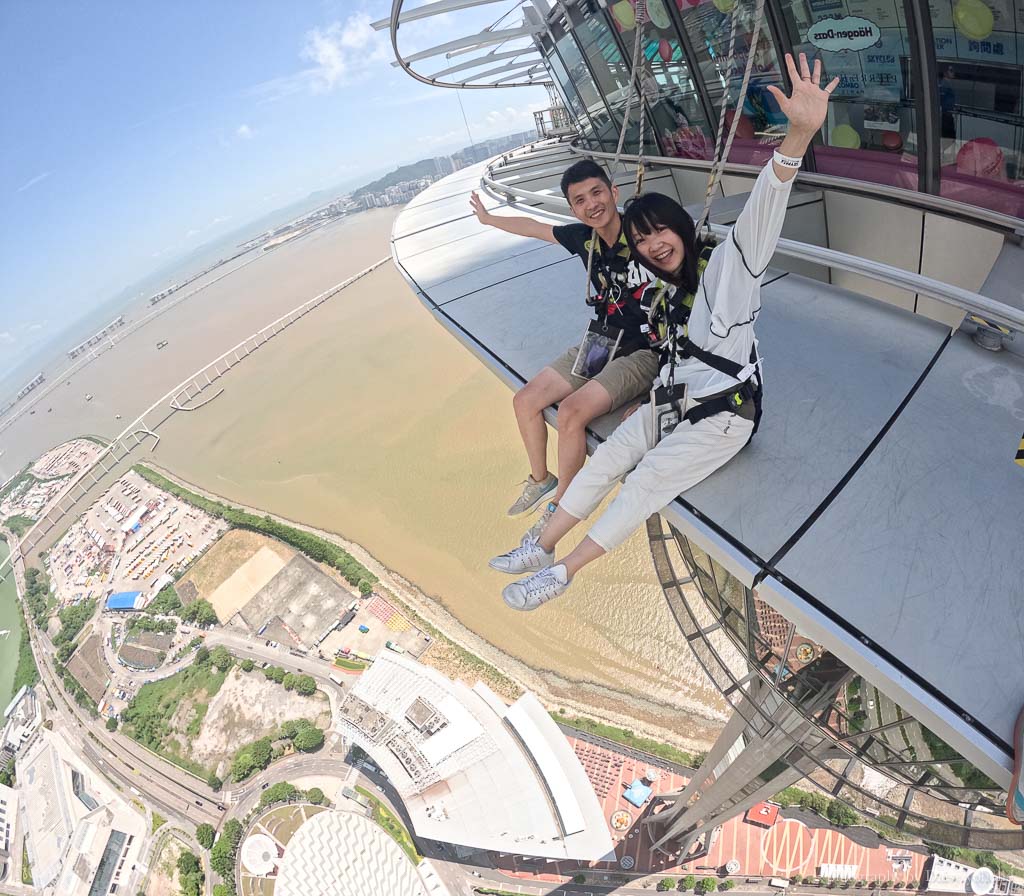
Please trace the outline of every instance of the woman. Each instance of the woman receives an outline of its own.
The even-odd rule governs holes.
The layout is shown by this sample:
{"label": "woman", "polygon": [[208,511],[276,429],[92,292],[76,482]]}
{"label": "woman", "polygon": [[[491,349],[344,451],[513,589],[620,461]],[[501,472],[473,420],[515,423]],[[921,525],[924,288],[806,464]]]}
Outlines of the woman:
{"label": "woman", "polygon": [[[731,232],[711,254],[701,276],[694,222],[675,201],[656,194],[640,197],[628,206],[622,223],[632,251],[669,286],[668,307],[681,308],[680,296],[696,288],[688,323],[681,314],[671,315],[659,384],[672,387],[680,421],[672,427],[671,403],[659,416],[649,410],[629,414],[573,481],[543,533],[503,556],[501,568],[509,572],[538,571],[502,590],[506,605],[528,611],[563,593],[581,568],[619,545],[652,514],[723,465],[745,446],[753,433],[760,391],[753,323],[760,309],[760,284],[781,233],[792,181],[808,146],[825,119],[829,97],[839,82],[838,77],[821,89],[821,62],[815,61],[813,75],[803,53],[798,68],[789,54],[785,58],[793,86],[790,97],[774,86],[769,87],[789,121],[789,131],[770,162],[760,174]],[[627,472],[622,490],[579,545],[556,564],[554,551],[559,540],[581,520],[587,518]]]}

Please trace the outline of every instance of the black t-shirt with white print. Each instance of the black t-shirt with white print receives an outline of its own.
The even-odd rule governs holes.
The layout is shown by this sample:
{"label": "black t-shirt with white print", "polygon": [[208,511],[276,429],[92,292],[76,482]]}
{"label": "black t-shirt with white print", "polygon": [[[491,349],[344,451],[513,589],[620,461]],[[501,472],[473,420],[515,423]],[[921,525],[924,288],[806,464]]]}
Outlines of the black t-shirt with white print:
{"label": "black t-shirt with white print", "polygon": [[[608,325],[623,329],[623,334],[617,354],[624,355],[650,347],[648,332],[648,309],[641,302],[648,284],[655,278],[630,257],[630,249],[621,231],[616,245],[608,246],[599,238],[599,244],[595,246],[591,268],[591,280],[598,299],[595,310],[599,317],[606,316]],[[565,249],[581,258],[586,266],[593,229],[581,223],[553,227],[554,236]]]}

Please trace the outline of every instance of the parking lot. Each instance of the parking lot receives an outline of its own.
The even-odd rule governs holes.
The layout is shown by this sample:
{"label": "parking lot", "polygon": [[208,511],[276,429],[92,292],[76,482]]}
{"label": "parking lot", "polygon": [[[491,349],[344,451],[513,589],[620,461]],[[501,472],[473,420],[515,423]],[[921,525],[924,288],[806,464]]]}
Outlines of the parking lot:
{"label": "parking lot", "polygon": [[146,598],[151,597],[163,581],[186,567],[226,530],[226,524],[158,489],[130,471],[97,500],[54,547],[50,555],[50,570],[61,604],[74,603],[92,597],[102,600],[110,593],[141,591]]}

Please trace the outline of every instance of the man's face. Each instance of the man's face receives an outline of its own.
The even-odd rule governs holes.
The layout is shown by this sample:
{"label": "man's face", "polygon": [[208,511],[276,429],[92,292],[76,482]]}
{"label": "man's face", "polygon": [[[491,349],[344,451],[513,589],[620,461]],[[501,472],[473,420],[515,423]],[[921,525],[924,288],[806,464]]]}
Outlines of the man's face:
{"label": "man's face", "polygon": [[618,212],[616,206],[618,195],[617,187],[608,187],[600,178],[594,177],[569,185],[567,198],[574,215],[581,223],[600,230],[618,220]]}

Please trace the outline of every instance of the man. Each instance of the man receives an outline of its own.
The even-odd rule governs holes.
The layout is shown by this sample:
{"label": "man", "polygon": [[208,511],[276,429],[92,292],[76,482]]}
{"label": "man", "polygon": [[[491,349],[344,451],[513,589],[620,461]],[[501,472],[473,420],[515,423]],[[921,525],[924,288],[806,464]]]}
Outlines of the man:
{"label": "man", "polygon": [[[596,316],[612,330],[620,328],[623,334],[613,357],[589,380],[573,372],[579,348],[575,345],[532,378],[513,398],[513,408],[531,467],[523,492],[507,512],[515,517],[533,511],[546,497],[550,499],[539,521],[524,535],[524,540],[536,539],[586,457],[586,426],[595,419],[647,393],[658,370],[658,355],[648,347],[647,313],[639,301],[651,276],[632,259],[622,233],[617,205],[618,191],[604,170],[592,160],[580,160],[565,171],[559,185],[579,223],[555,226],[527,217],[504,217],[487,212],[475,191],[470,204],[480,223],[511,233],[559,244],[590,266]],[[547,433],[543,410],[559,403],[558,477],[547,469]],[[495,558],[490,565],[506,572],[518,571],[504,568],[504,558]],[[595,230],[599,239],[591,251],[591,239]]]}

